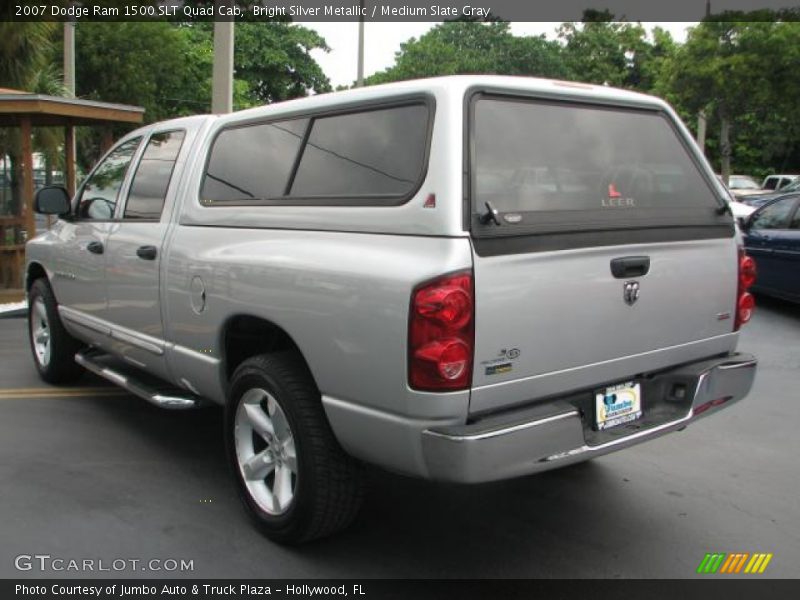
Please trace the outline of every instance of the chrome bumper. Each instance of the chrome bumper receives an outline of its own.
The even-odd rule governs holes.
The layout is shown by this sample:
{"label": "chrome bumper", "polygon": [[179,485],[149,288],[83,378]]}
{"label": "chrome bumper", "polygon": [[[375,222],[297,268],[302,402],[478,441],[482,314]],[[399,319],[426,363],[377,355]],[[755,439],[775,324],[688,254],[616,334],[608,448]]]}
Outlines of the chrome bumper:
{"label": "chrome bumper", "polygon": [[612,452],[683,428],[692,421],[728,406],[743,398],[750,391],[755,375],[757,360],[751,354],[733,354],[726,357],[684,365],[673,371],[683,376],[690,376],[695,383],[691,404],[686,413],[679,418],[603,443],[592,445],[586,443],[582,418],[579,410],[566,402],[558,401],[482,420],[470,425],[427,429],[422,433],[423,452],[429,475],[432,479],[468,483],[492,481],[530,474],[563,466]]}

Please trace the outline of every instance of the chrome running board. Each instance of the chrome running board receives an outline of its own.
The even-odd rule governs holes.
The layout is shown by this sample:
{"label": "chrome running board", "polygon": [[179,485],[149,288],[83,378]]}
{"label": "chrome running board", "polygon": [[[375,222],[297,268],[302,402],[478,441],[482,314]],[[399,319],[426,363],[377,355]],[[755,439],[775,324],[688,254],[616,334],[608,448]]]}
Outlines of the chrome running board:
{"label": "chrome running board", "polygon": [[201,399],[185,390],[171,386],[144,373],[135,373],[133,369],[121,364],[109,355],[94,349],[90,349],[76,354],[75,361],[91,372],[119,386],[154,405],[164,409],[177,410],[184,410],[200,407]]}

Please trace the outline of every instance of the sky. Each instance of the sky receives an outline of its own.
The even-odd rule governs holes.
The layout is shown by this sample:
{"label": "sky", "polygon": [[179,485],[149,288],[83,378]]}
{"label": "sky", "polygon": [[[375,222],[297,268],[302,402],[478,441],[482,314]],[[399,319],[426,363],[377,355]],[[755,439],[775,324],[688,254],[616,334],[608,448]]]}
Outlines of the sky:
{"label": "sky", "polygon": [[[319,50],[312,51],[312,55],[322,68],[331,81],[333,87],[340,85],[350,85],[356,80],[357,66],[358,22],[298,22],[298,24],[317,31],[326,41],[331,49],[329,53]],[[400,48],[400,44],[412,37],[418,38],[438,23],[431,22],[367,22],[365,26],[365,77],[391,66],[394,62],[394,55]],[[549,39],[554,39],[556,30],[560,23],[537,22],[512,22],[511,27],[513,35],[524,36],[545,34]],[[686,29],[694,24],[685,22],[648,22],[642,24],[649,32],[655,25],[667,29],[677,41],[685,41]]]}

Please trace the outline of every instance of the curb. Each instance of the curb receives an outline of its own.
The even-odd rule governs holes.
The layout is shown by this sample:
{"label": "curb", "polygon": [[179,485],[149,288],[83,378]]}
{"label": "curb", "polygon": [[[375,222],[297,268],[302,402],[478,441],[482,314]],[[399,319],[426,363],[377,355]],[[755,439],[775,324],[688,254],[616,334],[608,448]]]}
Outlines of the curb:
{"label": "curb", "polygon": [[11,318],[19,318],[27,316],[27,306],[25,305],[22,303],[17,303],[13,305],[0,305],[0,319]]}

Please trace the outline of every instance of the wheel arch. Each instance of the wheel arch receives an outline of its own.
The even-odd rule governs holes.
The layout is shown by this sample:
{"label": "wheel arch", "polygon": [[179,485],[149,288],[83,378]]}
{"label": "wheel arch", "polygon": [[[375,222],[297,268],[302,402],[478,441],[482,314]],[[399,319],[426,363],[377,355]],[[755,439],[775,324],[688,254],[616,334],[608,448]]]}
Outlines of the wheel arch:
{"label": "wheel arch", "polygon": [[286,330],[278,324],[265,318],[246,313],[241,313],[229,317],[223,324],[221,328],[219,341],[222,352],[222,372],[226,389],[229,386],[236,368],[246,360],[256,355],[282,351],[293,351],[302,359],[303,363],[313,379],[316,387],[316,379],[313,375],[313,371],[300,347]]}
{"label": "wheel arch", "polygon": [[26,267],[24,284],[26,293],[30,292],[29,291],[35,280],[42,278],[49,280],[48,274],[42,264],[36,261],[31,261]]}

